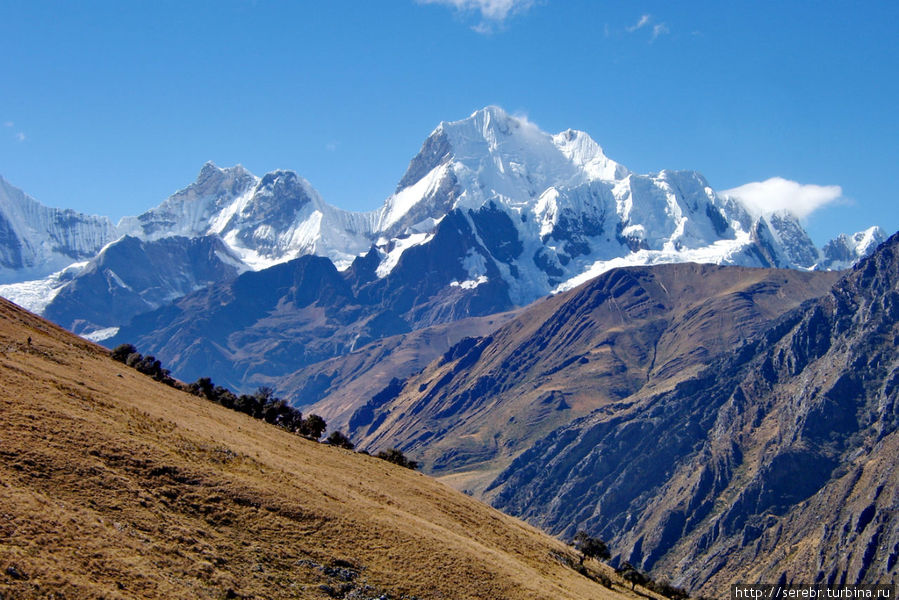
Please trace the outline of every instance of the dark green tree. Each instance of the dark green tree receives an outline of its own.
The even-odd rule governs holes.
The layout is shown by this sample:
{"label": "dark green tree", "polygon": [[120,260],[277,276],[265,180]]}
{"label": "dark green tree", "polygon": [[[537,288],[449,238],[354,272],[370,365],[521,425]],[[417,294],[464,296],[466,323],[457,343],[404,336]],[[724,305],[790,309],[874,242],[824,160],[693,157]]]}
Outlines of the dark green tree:
{"label": "dark green tree", "polygon": [[601,561],[607,560],[612,556],[605,542],[599,538],[590,536],[582,530],[577,532],[572,543],[581,554],[580,563],[583,564],[585,558],[594,558]]}
{"label": "dark green tree", "polygon": [[648,577],[628,562],[624,562],[616,571],[617,574],[632,585],[632,591],[634,590],[636,585],[644,585],[649,581]]}
{"label": "dark green tree", "polygon": [[335,430],[330,434],[326,440],[326,443],[335,446],[341,447],[350,450],[354,449],[354,445],[342,432]]}
{"label": "dark green tree", "polygon": [[111,357],[115,360],[119,362],[125,363],[129,355],[137,353],[137,349],[134,345],[125,343],[127,344],[122,344],[113,349],[111,353]]}
{"label": "dark green tree", "polygon": [[388,448],[387,450],[383,450],[377,453],[376,457],[398,465],[404,467],[414,470],[418,468],[418,461],[410,460],[403,454],[403,452],[395,448]]}
{"label": "dark green tree", "polygon": [[322,435],[326,429],[327,425],[323,418],[315,414],[311,414],[303,420],[302,425],[299,432],[304,436],[317,441]]}
{"label": "dark green tree", "polygon": [[214,399],[215,386],[209,377],[201,377],[194,383],[189,385],[189,389],[193,394],[204,397],[210,400]]}

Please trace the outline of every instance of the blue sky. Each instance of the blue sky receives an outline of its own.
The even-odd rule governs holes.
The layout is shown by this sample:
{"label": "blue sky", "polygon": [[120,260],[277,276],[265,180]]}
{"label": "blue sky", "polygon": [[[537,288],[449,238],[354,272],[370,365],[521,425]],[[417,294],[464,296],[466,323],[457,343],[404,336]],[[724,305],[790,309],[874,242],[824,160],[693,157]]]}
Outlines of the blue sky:
{"label": "blue sky", "polygon": [[673,168],[699,170],[717,190],[778,177],[804,184],[834,186],[805,221],[819,244],[839,232],[880,224],[889,234],[899,229],[899,212],[895,204],[899,158],[899,83],[898,2],[767,1],[441,0],[343,0],[280,2],[262,0],[61,2],[0,0],[0,175],[44,203],[117,218],[142,212],[191,182],[207,159],[226,167],[240,162],[258,175],[277,168],[290,168],[307,177],[329,203],[352,210],[374,209],[390,194],[425,137],[442,120],[457,120],[490,103],[524,115],[550,133],[571,127],[587,131],[611,157],[639,173]]}

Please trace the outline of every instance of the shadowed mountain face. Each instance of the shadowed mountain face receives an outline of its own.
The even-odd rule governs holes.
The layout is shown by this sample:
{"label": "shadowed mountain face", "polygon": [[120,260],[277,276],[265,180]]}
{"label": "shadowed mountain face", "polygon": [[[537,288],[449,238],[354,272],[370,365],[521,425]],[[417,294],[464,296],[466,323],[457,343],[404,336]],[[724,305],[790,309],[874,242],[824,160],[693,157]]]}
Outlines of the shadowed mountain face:
{"label": "shadowed mountain face", "polygon": [[460,212],[451,213],[441,222],[431,244],[411,248],[402,254],[393,270],[383,278],[376,275],[378,252],[373,250],[340,273],[327,257],[306,256],[257,272],[246,272],[232,281],[215,285],[186,296],[169,306],[139,316],[105,343],[112,347],[125,341],[162,360],[180,378],[191,381],[202,376],[212,377],[215,382],[239,390],[249,390],[311,364],[342,355],[375,340],[466,317],[492,314],[511,308],[507,287],[492,265],[487,266],[489,281],[475,286],[457,285],[469,276],[456,257],[477,243],[471,224]]}
{"label": "shadowed mountain face", "polygon": [[732,582],[896,583],[899,578],[899,479],[895,467],[899,436],[899,239],[897,234],[820,297],[777,319],[758,336],[670,389],[599,410],[556,430],[522,454],[489,486],[494,505],[561,535],[582,527],[609,540],[618,558],[670,575],[689,587],[721,592]]}
{"label": "shadowed mountain face", "polygon": [[110,327],[129,321],[132,317],[167,304],[176,298],[218,282],[231,280],[237,277],[239,261],[217,237],[211,236],[194,238],[170,237],[154,241],[145,241],[126,235],[105,248],[78,273],[69,284],[63,287],[43,311],[43,316],[77,333]]}
{"label": "shadowed mountain face", "polygon": [[834,274],[683,264],[613,270],[572,291],[538,302],[487,337],[463,340],[425,370],[403,382],[396,382],[363,406],[348,423],[353,438],[370,449],[396,446],[417,456],[431,472],[452,477],[455,485],[478,494],[519,453],[553,430],[598,409],[612,413],[642,397],[663,391],[697,372],[713,358],[727,352],[767,326],[768,322],[807,299],[825,293],[836,279]]}

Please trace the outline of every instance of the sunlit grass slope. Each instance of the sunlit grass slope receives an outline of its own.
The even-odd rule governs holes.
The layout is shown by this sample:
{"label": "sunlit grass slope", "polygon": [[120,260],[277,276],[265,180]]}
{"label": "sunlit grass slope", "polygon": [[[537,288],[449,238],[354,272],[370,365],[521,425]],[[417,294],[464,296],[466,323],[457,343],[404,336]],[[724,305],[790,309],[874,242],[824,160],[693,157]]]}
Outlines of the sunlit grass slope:
{"label": "sunlit grass slope", "polygon": [[576,557],[565,545],[421,474],[370,457],[305,440],[244,415],[162,385],[108,358],[107,352],[0,299],[0,598],[378,598],[542,598],[551,600],[618,596],[565,565]]}

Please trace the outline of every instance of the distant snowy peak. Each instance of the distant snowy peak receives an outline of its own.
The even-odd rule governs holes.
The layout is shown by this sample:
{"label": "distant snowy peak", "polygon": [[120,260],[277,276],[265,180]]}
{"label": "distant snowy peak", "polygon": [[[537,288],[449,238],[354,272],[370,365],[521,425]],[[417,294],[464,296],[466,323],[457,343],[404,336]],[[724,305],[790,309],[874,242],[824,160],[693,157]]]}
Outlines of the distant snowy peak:
{"label": "distant snowy peak", "polygon": [[886,236],[880,227],[875,226],[852,235],[842,234],[827,243],[822,250],[822,261],[821,268],[837,270],[849,268],[857,261],[871,254],[875,248],[886,240]]}
{"label": "distant snowy peak", "polygon": [[105,245],[116,238],[115,228],[109,218],[82,214],[73,210],[46,207],[0,177],[0,283],[7,283],[43,277],[60,270],[74,262],[92,257]]}
{"label": "distant snowy peak", "polygon": [[626,168],[605,156],[600,146],[586,133],[570,129],[555,135],[544,132],[525,118],[511,116],[500,108],[492,106],[475,112],[467,119],[441,123],[425,141],[392,195],[379,212],[378,230],[387,236],[417,231],[455,208],[478,209],[493,201],[520,213],[533,208],[549,189],[568,188],[599,180],[612,181],[623,179],[630,174]]}
{"label": "distant snowy peak", "polygon": [[373,217],[367,214],[351,213],[327,205],[308,181],[291,171],[274,171],[259,178],[240,166],[223,169],[207,162],[194,183],[173,195],[159,206],[139,216],[123,219],[119,226],[120,232],[151,240],[174,235],[189,237],[217,235],[252,269],[261,269],[308,253],[330,257],[337,265],[347,266],[357,254],[368,250]]}
{"label": "distant snowy peak", "polygon": [[569,129],[552,137],[553,141],[562,153],[574,164],[582,168],[588,177],[592,180],[619,180],[624,178],[630,173],[624,166],[606,157],[601,147],[587,133],[577,130]]}

